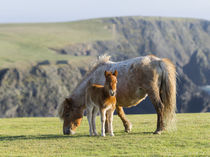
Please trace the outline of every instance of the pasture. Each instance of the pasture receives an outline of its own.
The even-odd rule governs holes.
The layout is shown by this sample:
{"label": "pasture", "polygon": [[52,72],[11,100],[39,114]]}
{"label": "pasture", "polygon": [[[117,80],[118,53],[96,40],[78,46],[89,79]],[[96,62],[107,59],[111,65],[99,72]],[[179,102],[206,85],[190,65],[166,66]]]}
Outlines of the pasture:
{"label": "pasture", "polygon": [[[131,133],[125,133],[121,122],[118,116],[114,116],[113,124],[115,136],[113,137],[109,136],[103,137],[99,136],[93,137],[89,137],[89,131],[87,119],[88,118],[84,117],[81,125],[78,129],[76,134],[72,136],[66,136],[62,135],[62,122],[57,118],[6,118],[0,119],[0,156],[72,156],[70,157],[79,156],[120,156],[118,157],[127,156],[202,156],[210,156],[210,113],[201,113],[197,114],[177,114],[177,131],[173,132],[166,132],[161,135],[153,135],[152,132],[156,127],[156,114],[146,115],[128,115],[129,120],[133,123],[133,129]],[[100,132],[100,125],[99,116],[97,116],[97,131]]]}
{"label": "pasture", "polygon": [[52,61],[63,60],[74,60],[76,57],[69,55],[62,55],[58,54],[50,48],[62,48],[66,46],[78,43],[86,43],[98,40],[108,40],[112,39],[111,31],[107,29],[99,18],[94,20],[89,20],[73,22],[59,23],[47,23],[25,24],[0,24],[0,61],[1,63],[0,67],[14,67],[20,64],[28,64],[39,61],[47,60]]}

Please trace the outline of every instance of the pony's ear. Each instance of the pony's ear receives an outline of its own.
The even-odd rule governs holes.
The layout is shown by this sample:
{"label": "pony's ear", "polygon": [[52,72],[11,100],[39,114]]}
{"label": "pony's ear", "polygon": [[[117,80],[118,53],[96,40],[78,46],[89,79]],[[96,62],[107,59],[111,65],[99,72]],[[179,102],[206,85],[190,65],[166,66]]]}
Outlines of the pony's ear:
{"label": "pony's ear", "polygon": [[108,75],[108,71],[105,70],[104,74],[106,78]]}
{"label": "pony's ear", "polygon": [[65,98],[65,100],[68,104],[68,106],[71,106],[72,102],[72,98]]}
{"label": "pony's ear", "polygon": [[117,77],[118,73],[116,69],[113,74],[114,75]]}

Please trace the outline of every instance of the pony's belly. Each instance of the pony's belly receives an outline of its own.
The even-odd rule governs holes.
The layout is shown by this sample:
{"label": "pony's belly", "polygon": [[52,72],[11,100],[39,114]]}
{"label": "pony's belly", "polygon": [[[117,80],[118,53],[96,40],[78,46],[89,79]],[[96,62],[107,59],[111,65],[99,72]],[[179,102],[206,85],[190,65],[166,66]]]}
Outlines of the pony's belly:
{"label": "pony's belly", "polygon": [[133,92],[129,91],[131,92],[127,91],[121,91],[123,92],[118,94],[120,95],[117,95],[117,105],[124,107],[129,107],[137,105],[146,98],[147,94],[146,93],[142,88],[139,88],[135,91]]}

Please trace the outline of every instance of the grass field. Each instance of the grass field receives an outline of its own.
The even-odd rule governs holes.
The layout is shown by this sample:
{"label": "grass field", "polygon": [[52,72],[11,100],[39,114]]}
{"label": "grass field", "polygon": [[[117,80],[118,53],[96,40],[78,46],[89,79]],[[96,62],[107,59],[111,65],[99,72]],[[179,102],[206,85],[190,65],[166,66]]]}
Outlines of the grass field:
{"label": "grass field", "polygon": [[50,61],[66,59],[72,59],[72,56],[66,55],[61,55],[57,54],[49,48],[62,48],[65,46],[77,43],[83,43],[90,42],[98,40],[110,40],[112,37],[111,31],[107,29],[99,18],[94,20],[90,20],[74,22],[60,23],[51,23],[29,24],[0,24],[0,67],[7,67],[18,63],[19,64],[23,62],[29,62],[48,60]]}
{"label": "grass field", "polygon": [[[128,117],[133,124],[133,129],[130,134],[123,132],[123,127],[120,120],[116,115],[114,118],[114,129],[115,137],[108,136],[104,137],[96,136],[98,137],[88,137],[88,124],[85,116],[83,120],[82,124],[78,129],[76,134],[72,136],[66,136],[62,135],[62,122],[57,118],[18,118],[0,119],[0,156],[72,156],[70,157],[79,156],[81,157],[86,156],[120,156],[118,157],[126,156],[130,157],[131,156],[210,156],[210,113],[204,113],[200,114],[178,114],[177,117],[178,120],[177,125],[177,131],[165,133],[161,135],[153,135],[152,133],[155,129],[156,115],[129,115]],[[98,131],[100,131],[99,116],[97,120]]]}

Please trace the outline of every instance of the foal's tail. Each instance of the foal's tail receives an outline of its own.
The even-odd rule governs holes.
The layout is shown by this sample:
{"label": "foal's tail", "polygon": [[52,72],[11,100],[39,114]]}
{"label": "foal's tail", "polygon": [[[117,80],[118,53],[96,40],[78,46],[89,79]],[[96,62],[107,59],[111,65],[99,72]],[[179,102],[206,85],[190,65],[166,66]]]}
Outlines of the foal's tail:
{"label": "foal's tail", "polygon": [[160,89],[160,97],[164,105],[163,121],[165,125],[166,128],[172,130],[176,129],[176,119],[175,115],[176,109],[176,69],[174,65],[169,59],[163,58],[161,62],[160,61],[160,65],[162,72],[161,82]]}

